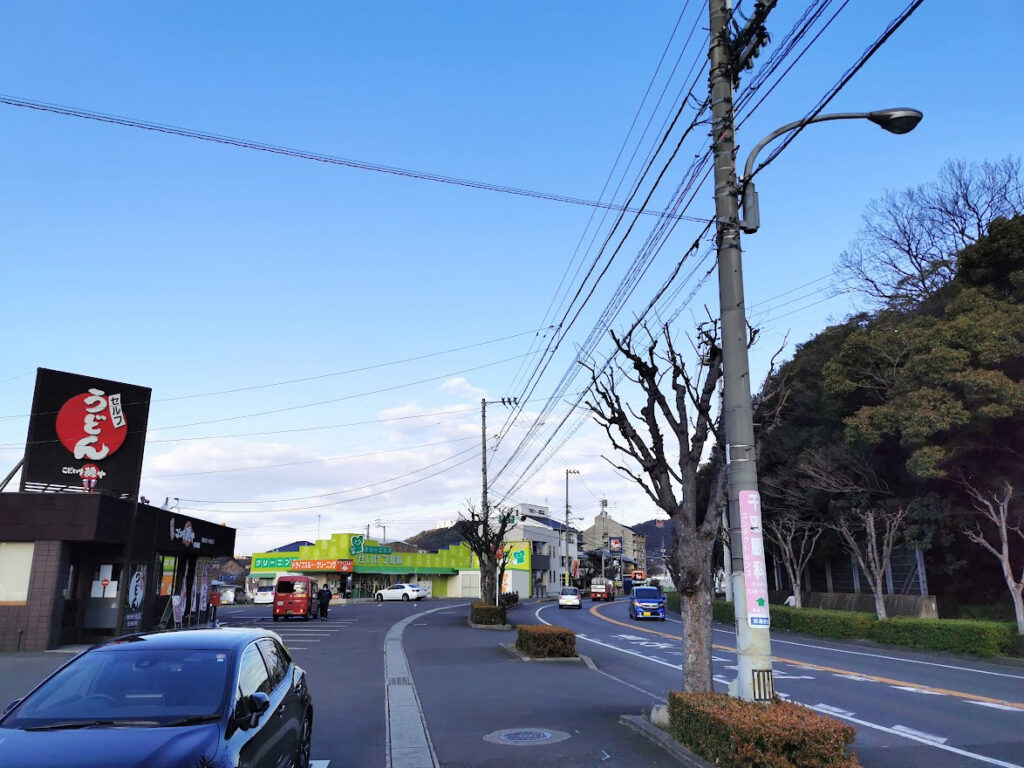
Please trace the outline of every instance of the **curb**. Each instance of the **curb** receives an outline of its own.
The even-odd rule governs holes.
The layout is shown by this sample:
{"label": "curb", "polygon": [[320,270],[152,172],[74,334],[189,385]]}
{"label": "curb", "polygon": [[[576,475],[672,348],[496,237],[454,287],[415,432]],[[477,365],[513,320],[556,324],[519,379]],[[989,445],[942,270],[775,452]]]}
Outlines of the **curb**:
{"label": "curb", "polygon": [[663,730],[655,726],[643,717],[627,715],[621,715],[618,722],[663,748],[687,768],[715,768],[712,764],[693,753]]}
{"label": "curb", "polygon": [[521,661],[545,663],[554,662],[582,663],[592,670],[596,670],[596,666],[590,657],[579,655],[571,657],[559,657],[537,658],[531,657],[524,654],[512,644],[500,644],[500,647],[510,655]]}
{"label": "curb", "polygon": [[473,623],[470,618],[467,617],[466,621],[469,627],[476,629],[490,630],[509,631],[515,629],[514,625],[507,624],[497,625],[486,625]]}

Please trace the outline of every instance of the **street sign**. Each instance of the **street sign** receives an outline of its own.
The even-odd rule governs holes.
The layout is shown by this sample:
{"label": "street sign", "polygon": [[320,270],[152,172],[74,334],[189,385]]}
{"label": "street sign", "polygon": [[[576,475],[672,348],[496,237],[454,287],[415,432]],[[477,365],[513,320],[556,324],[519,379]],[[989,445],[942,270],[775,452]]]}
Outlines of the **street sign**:
{"label": "street sign", "polygon": [[609,538],[609,550],[613,553],[621,553],[623,549],[622,539],[617,537]]}
{"label": "street sign", "polygon": [[755,491],[739,491],[739,505],[746,608],[749,627],[770,627],[767,577],[764,559],[760,500],[759,493]]}

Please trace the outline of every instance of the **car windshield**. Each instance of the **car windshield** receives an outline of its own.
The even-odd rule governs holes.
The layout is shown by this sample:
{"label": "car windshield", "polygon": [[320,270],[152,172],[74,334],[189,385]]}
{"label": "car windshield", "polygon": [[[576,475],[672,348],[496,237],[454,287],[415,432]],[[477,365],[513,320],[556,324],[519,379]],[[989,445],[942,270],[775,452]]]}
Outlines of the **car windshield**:
{"label": "car windshield", "polygon": [[283,580],[278,582],[277,591],[280,594],[299,594],[303,595],[307,593],[307,584],[303,581],[291,581]]}
{"label": "car windshield", "polygon": [[659,600],[661,597],[659,590],[653,587],[640,587],[634,589],[634,597],[638,600]]}
{"label": "car windshield", "polygon": [[561,595],[569,595],[574,596],[578,595],[578,589],[573,587],[566,587],[561,590]]}
{"label": "car windshield", "polygon": [[2,724],[0,728],[35,728],[78,722],[107,721],[159,725],[186,719],[216,716],[223,711],[232,664],[232,653],[220,650],[164,649],[159,650],[110,647],[104,650],[86,653],[58,673],[23,701]]}

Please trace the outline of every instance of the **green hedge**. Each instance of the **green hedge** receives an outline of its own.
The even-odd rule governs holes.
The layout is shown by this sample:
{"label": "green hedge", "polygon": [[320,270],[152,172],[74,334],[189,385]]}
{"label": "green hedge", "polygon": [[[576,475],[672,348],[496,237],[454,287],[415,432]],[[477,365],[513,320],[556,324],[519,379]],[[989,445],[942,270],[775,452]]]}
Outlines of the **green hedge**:
{"label": "green hedge", "polygon": [[[997,622],[897,617],[880,621],[872,614],[804,608],[800,609],[783,606],[771,606],[771,628],[792,631],[826,638],[869,639],[878,642],[930,650],[975,654],[985,656],[1020,654],[1016,647],[1019,643],[1014,624]],[[716,600],[713,606],[714,621],[734,624],[733,604]]]}
{"label": "green hedge", "polygon": [[470,619],[472,623],[483,625],[503,625],[507,623],[506,618],[506,610],[503,606],[498,606],[483,602],[475,602],[471,604],[471,614]]}
{"label": "green hedge", "polygon": [[944,650],[960,653],[971,653],[985,656],[1008,655],[1013,651],[1014,635],[1014,625],[994,622],[961,620],[924,619],[896,617],[885,621],[875,621],[868,636],[874,641],[932,650]]}
{"label": "green hedge", "polygon": [[725,694],[705,693],[696,694],[671,691],[669,699],[669,730],[672,736],[700,756],[722,768],[855,768],[859,765],[855,756],[846,754],[847,747],[854,742],[855,728],[823,716],[806,707],[776,699],[767,705],[733,698]]}
{"label": "green hedge", "polygon": [[516,640],[516,647],[524,653],[537,659],[564,658],[576,655],[576,633],[563,627],[554,627],[543,624],[528,624],[520,627]]}

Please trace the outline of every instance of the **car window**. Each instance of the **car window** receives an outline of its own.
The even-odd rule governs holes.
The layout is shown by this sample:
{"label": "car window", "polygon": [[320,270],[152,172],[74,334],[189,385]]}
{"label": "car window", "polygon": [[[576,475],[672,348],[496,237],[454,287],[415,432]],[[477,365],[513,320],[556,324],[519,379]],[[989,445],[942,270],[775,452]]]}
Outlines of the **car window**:
{"label": "car window", "polygon": [[161,723],[164,719],[209,715],[221,711],[228,685],[231,655],[228,651],[199,649],[144,649],[115,646],[85,654],[45,683],[19,707],[14,717],[5,721],[4,727],[23,727],[77,719],[154,720]]}
{"label": "car window", "polygon": [[659,590],[653,587],[639,587],[634,589],[634,595],[636,599],[645,600],[658,600],[661,596]]}
{"label": "car window", "polygon": [[566,587],[561,590],[561,595],[578,595],[578,589],[573,587]]}
{"label": "car window", "polygon": [[278,582],[277,591],[280,594],[294,594],[303,595],[307,594],[307,585],[305,581],[299,581],[283,580]]}
{"label": "car window", "polygon": [[271,690],[275,689],[281,682],[284,678],[288,668],[289,661],[280,647],[274,640],[266,638],[258,641],[257,644],[262,652],[269,671],[270,683]]}
{"label": "car window", "polygon": [[266,664],[255,643],[246,646],[243,652],[240,664],[238,685],[242,696],[249,696],[256,692],[270,693],[272,689],[269,673]]}

